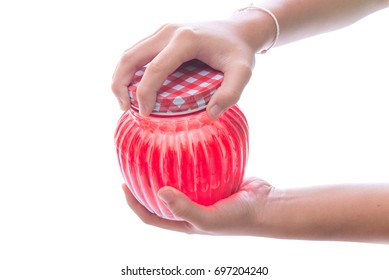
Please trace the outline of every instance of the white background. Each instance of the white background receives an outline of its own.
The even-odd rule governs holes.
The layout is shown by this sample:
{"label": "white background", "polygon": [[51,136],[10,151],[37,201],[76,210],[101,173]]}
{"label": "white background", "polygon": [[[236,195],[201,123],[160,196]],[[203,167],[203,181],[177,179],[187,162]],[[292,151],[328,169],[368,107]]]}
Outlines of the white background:
{"label": "white background", "polygon": [[[389,252],[387,245],[281,240],[256,237],[214,237],[179,234],[144,225],[127,206],[120,186],[122,181],[117,164],[113,141],[114,128],[121,112],[110,90],[111,75],[123,50],[152,32],[163,23],[206,20],[227,17],[235,8],[246,4],[230,1],[26,1],[1,1],[0,11],[0,279],[154,279],[150,277],[120,276],[120,270],[127,265],[133,268],[144,266],[152,268],[172,267],[213,269],[218,266],[267,266],[270,274],[262,279],[389,279],[389,271],[387,267]],[[251,148],[247,175],[255,175],[265,179],[277,187],[284,188],[331,183],[374,182],[389,181],[388,83],[389,41],[387,34],[389,11],[385,10],[364,19],[350,27],[274,49],[264,56],[258,56],[256,70],[239,103],[249,120]],[[186,279],[230,279],[208,275],[208,277],[190,277]],[[261,279],[258,275],[246,278]],[[234,279],[246,279],[235,275]]]}

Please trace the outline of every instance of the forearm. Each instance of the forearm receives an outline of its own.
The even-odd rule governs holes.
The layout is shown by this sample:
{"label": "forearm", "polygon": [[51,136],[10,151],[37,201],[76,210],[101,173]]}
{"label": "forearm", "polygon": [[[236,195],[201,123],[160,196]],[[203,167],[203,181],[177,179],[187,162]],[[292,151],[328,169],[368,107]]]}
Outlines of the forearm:
{"label": "forearm", "polygon": [[389,184],[372,184],[368,185],[360,184],[358,185],[338,185],[314,187],[296,189],[274,190],[270,196],[261,221],[261,235],[266,235],[271,237],[322,240],[340,240],[370,242],[389,242]]}
{"label": "forearm", "polygon": [[[280,27],[280,36],[277,45],[285,44],[311,36],[341,28],[347,26],[376,11],[389,6],[389,0],[260,0],[255,2],[255,5],[263,7],[273,12],[278,20]],[[253,24],[248,26],[251,38],[258,38],[258,48],[263,48],[264,46],[260,45],[264,40],[258,32],[266,32],[266,36],[272,36],[266,40],[271,41],[275,35],[275,26],[270,17],[265,13],[258,10],[249,9],[244,12],[247,14],[256,15],[256,26]],[[264,24],[268,29],[264,31]]]}

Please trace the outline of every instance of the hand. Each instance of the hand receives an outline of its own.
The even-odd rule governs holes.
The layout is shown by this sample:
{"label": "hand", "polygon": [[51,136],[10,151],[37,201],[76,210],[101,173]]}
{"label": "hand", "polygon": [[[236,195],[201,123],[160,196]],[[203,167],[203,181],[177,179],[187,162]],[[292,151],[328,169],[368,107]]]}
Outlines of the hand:
{"label": "hand", "polygon": [[171,230],[189,233],[209,234],[218,235],[260,235],[262,221],[265,211],[266,201],[273,191],[273,187],[263,180],[256,178],[247,178],[243,182],[238,192],[227,198],[219,201],[211,206],[203,206],[193,202],[181,192],[171,187],[165,187],[160,189],[158,193],[160,198],[174,215],[182,221],[175,221],[164,219],[150,212],[139,203],[131,193],[126,185],[122,185],[125,193],[128,204],[133,211],[147,224]]}
{"label": "hand", "polygon": [[[261,40],[261,28],[251,22],[251,16],[243,16],[239,14],[232,16],[229,20],[198,23],[183,25],[167,24],[150,36],[139,42],[124,52],[117,66],[113,76],[112,89],[119,101],[121,107],[124,111],[130,108],[130,101],[128,97],[128,87],[135,72],[142,66],[148,64],[147,69],[138,88],[137,95],[140,105],[140,114],[147,116],[152,112],[156,98],[156,93],[168,75],[185,62],[192,59],[198,59],[212,67],[224,73],[224,81],[207,106],[208,115],[212,118],[217,118],[223,112],[238,101],[243,90],[250,78],[255,59],[255,53],[263,44],[267,43],[267,39]],[[257,29],[249,34],[248,30],[253,30]],[[262,32],[264,37],[267,32]]]}

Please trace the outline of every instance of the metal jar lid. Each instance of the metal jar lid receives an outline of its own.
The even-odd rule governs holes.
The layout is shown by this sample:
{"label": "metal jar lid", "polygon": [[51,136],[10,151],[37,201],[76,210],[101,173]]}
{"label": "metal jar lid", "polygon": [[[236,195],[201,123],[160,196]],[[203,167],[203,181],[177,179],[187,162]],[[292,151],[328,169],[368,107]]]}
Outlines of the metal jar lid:
{"label": "metal jar lid", "polygon": [[[157,93],[157,99],[152,114],[162,114],[167,115],[186,114],[201,110],[205,108],[211,97],[220,85],[223,79],[223,73],[214,69],[198,60],[192,60],[183,64],[166,79]],[[144,66],[136,72],[131,83],[128,88],[132,107],[136,109],[138,108],[137,89],[147,66]]]}

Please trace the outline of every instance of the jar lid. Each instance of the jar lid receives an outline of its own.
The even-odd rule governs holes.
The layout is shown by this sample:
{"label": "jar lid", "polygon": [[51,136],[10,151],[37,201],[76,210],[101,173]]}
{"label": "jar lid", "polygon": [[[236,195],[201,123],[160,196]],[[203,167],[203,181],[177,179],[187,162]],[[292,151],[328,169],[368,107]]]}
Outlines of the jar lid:
{"label": "jar lid", "polygon": [[[214,69],[198,60],[192,60],[183,64],[164,81],[160,89],[158,90],[156,102],[152,114],[185,114],[201,110],[205,108],[211,97],[220,85],[223,79],[223,73]],[[131,83],[128,88],[132,107],[138,109],[137,90],[138,86],[147,66],[144,66],[136,72]]]}

